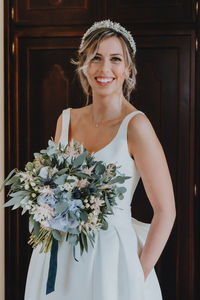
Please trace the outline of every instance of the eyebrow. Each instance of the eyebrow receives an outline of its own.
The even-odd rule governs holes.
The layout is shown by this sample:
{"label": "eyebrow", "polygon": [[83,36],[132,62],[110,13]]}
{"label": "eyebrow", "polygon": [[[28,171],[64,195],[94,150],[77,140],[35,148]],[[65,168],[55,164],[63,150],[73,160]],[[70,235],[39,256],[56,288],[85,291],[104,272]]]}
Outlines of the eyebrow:
{"label": "eyebrow", "polygon": [[[123,57],[123,55],[119,53],[113,53],[115,54],[110,54],[110,56],[119,56]],[[96,55],[102,56],[100,53],[96,53]]]}

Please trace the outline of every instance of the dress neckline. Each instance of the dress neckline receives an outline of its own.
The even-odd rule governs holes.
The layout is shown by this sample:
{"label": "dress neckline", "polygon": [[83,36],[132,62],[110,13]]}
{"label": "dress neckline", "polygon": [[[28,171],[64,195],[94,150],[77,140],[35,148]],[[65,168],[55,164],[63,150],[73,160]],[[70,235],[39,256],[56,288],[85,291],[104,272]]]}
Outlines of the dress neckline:
{"label": "dress neckline", "polygon": [[[87,148],[83,145],[86,150],[90,153],[94,153],[92,154],[96,155],[102,151],[108,148],[117,138],[119,134],[121,128],[124,122],[127,118],[127,117],[136,112],[139,112],[139,110],[135,110],[137,111],[134,111],[126,115],[121,122],[119,127],[115,135],[111,140],[110,142],[109,142],[104,146],[97,151],[91,151],[87,150]],[[68,124],[67,133],[67,140],[69,146],[71,139],[69,142],[69,131],[71,116],[71,108],[68,108],[69,110]],[[78,143],[80,142],[78,141],[77,141]]]}

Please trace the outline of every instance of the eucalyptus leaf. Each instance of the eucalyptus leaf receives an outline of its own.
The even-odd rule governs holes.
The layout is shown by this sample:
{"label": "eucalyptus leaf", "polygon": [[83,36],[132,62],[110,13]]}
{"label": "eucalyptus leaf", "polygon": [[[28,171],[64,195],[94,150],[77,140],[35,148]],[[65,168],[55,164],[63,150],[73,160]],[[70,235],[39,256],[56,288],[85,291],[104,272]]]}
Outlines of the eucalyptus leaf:
{"label": "eucalyptus leaf", "polygon": [[90,234],[89,232],[88,237],[93,248],[94,248],[94,242],[93,238]]}
{"label": "eucalyptus leaf", "polygon": [[95,168],[95,174],[98,175],[102,175],[105,171],[105,166],[101,163],[97,163],[97,164]]}
{"label": "eucalyptus leaf", "polygon": [[24,215],[28,209],[25,207],[24,207],[22,211],[21,215]]}
{"label": "eucalyptus leaf", "polygon": [[29,193],[28,191],[18,191],[14,193],[11,193],[10,196],[13,197],[24,197],[30,194]]}
{"label": "eucalyptus leaf", "polygon": [[53,231],[52,230],[53,236],[56,240],[61,241],[62,240],[62,236],[60,232],[58,230],[54,230]]}
{"label": "eucalyptus leaf", "polygon": [[49,166],[44,166],[46,167],[43,167],[40,169],[39,176],[44,179],[45,179],[49,176],[48,175]]}
{"label": "eucalyptus leaf", "polygon": [[51,147],[55,147],[55,142],[54,144],[53,140],[49,139],[51,140],[48,140],[48,146]]}
{"label": "eucalyptus leaf", "polygon": [[80,233],[78,228],[77,227],[75,228],[69,228],[68,231],[70,234],[79,234]]}
{"label": "eucalyptus leaf", "polygon": [[55,184],[60,185],[64,184],[66,180],[67,176],[67,174],[64,174],[60,176],[54,180]]}
{"label": "eucalyptus leaf", "polygon": [[43,149],[41,150],[40,151],[41,154],[46,154],[47,152],[47,150],[45,149]]}
{"label": "eucalyptus leaf", "polygon": [[111,212],[113,214],[114,214],[112,208],[108,199],[107,195],[105,195],[105,201],[108,208]]}
{"label": "eucalyptus leaf", "polygon": [[33,215],[30,215],[29,220],[29,233],[33,233],[32,232],[34,228],[34,224]]}
{"label": "eucalyptus leaf", "polygon": [[68,170],[68,168],[64,168],[60,170],[55,174],[59,175],[62,175],[66,173]]}
{"label": "eucalyptus leaf", "polygon": [[125,180],[126,180],[132,177],[126,176],[118,176],[110,180],[108,184],[120,183],[121,184],[125,182]]}
{"label": "eucalyptus leaf", "polygon": [[69,243],[75,246],[78,242],[78,235],[74,234],[71,234],[70,232],[68,239]]}
{"label": "eucalyptus leaf", "polygon": [[81,220],[85,222],[89,221],[88,220],[88,213],[86,211],[82,210],[81,209],[80,216]]}
{"label": "eucalyptus leaf", "polygon": [[124,198],[123,194],[119,194],[118,198],[121,200],[125,199]]}
{"label": "eucalyptus leaf", "polygon": [[[9,180],[14,173],[16,173],[16,169],[13,169],[8,175],[4,181],[0,188],[0,192],[2,190],[5,185],[9,185],[11,183],[7,183],[9,182]],[[12,178],[12,180],[14,176],[15,177],[14,175]]]}
{"label": "eucalyptus leaf", "polygon": [[12,184],[10,188],[10,192],[16,190],[18,190],[22,188],[22,185],[19,179],[19,176],[18,179],[15,180]]}
{"label": "eucalyptus leaf", "polygon": [[14,210],[20,207],[22,205],[20,203],[21,201],[17,203],[12,207],[12,210]]}
{"label": "eucalyptus leaf", "polygon": [[84,161],[88,155],[88,153],[89,152],[85,151],[77,157],[74,161],[73,163],[73,167],[76,168],[82,165]]}
{"label": "eucalyptus leaf", "polygon": [[19,180],[19,175],[17,175],[19,174],[15,175],[11,178],[5,183],[5,186],[10,185],[14,183]]}
{"label": "eucalyptus leaf", "polygon": [[65,211],[68,206],[68,203],[66,202],[59,202],[56,207],[55,209],[55,213],[58,214],[59,214]]}
{"label": "eucalyptus leaf", "polygon": [[85,179],[86,178],[87,179],[91,179],[91,176],[90,175],[79,172],[73,172],[73,175],[77,176],[78,178]]}
{"label": "eucalyptus leaf", "polygon": [[118,187],[117,189],[117,193],[121,194],[126,192],[127,189],[124,187]]}
{"label": "eucalyptus leaf", "polygon": [[82,231],[81,233],[81,237],[84,248],[86,251],[87,252],[88,252],[88,248],[87,237]]}
{"label": "eucalyptus leaf", "polygon": [[11,199],[5,203],[4,203],[3,207],[7,207],[20,203],[23,198],[21,197],[15,197]]}
{"label": "eucalyptus leaf", "polygon": [[34,232],[37,237],[39,235],[40,227],[40,223],[34,220]]}
{"label": "eucalyptus leaf", "polygon": [[103,218],[102,223],[101,229],[103,230],[107,230],[108,228],[108,224],[106,220],[104,219]]}

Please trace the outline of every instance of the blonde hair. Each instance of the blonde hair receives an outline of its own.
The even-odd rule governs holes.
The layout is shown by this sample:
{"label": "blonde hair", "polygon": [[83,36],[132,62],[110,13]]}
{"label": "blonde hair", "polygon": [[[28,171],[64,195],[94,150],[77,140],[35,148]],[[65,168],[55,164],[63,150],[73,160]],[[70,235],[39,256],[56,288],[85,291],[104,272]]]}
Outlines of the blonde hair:
{"label": "blonde hair", "polygon": [[129,42],[126,37],[110,28],[98,28],[90,33],[85,39],[82,48],[78,50],[78,61],[71,60],[71,62],[77,66],[76,71],[78,75],[80,82],[86,96],[86,105],[90,104],[89,103],[89,98],[92,94],[91,88],[88,82],[86,74],[87,68],[92,58],[96,55],[100,42],[107,38],[115,36],[119,39],[122,45],[125,55],[125,59],[127,64],[126,77],[123,84],[123,94],[126,99],[130,102],[130,93],[134,90],[136,83],[136,75],[137,73],[135,61],[135,56]]}

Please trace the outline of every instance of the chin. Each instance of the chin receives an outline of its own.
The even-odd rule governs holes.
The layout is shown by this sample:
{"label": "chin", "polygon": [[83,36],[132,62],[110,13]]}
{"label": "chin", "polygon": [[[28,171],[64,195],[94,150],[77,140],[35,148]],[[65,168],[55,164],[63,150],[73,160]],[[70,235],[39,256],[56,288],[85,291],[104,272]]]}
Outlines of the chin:
{"label": "chin", "polygon": [[113,96],[111,95],[118,94],[118,91],[116,90],[113,91],[113,90],[106,89],[108,90],[104,89],[100,90],[99,89],[93,92],[96,92],[93,94],[100,95],[102,97]]}

